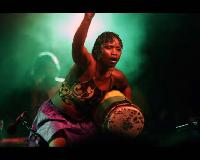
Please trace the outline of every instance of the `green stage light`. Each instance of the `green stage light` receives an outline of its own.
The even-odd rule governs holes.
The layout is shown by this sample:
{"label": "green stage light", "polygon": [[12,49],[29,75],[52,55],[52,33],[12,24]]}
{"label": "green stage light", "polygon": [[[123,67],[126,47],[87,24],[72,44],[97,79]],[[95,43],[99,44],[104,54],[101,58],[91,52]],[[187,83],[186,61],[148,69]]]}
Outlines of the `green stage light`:
{"label": "green stage light", "polygon": [[[73,37],[84,16],[84,13],[30,13],[26,15],[26,19],[21,23],[20,32],[23,36],[16,36],[16,41],[14,49],[15,49],[16,57],[26,60],[24,63],[20,63],[20,59],[18,68],[20,73],[27,69],[30,65],[32,60],[33,59],[29,57],[34,57],[40,52],[45,51],[49,51],[54,53],[58,56],[61,61],[62,65],[62,73],[67,73],[74,62],[71,55]],[[126,74],[128,78],[133,79],[139,75],[143,71],[141,64],[145,62],[145,57],[142,57],[142,50],[143,44],[146,39],[146,21],[148,18],[148,14],[138,13],[96,13],[96,14],[90,26],[88,34],[85,45],[88,49],[89,52],[91,52],[95,41],[98,36],[103,32],[107,31],[111,31],[117,33],[121,38],[123,42],[124,47],[121,59],[117,65],[117,68],[121,69]]]}

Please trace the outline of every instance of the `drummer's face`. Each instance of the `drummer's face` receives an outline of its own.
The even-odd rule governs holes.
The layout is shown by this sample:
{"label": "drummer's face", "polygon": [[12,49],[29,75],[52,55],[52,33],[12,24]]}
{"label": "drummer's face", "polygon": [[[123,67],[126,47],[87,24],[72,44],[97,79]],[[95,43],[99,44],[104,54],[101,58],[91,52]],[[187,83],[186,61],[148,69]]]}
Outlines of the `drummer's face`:
{"label": "drummer's face", "polygon": [[119,60],[121,56],[122,50],[119,40],[117,38],[113,38],[113,40],[109,42],[107,42],[101,45],[101,50],[102,54],[100,59],[104,65],[106,65],[108,67],[114,67],[117,63]]}

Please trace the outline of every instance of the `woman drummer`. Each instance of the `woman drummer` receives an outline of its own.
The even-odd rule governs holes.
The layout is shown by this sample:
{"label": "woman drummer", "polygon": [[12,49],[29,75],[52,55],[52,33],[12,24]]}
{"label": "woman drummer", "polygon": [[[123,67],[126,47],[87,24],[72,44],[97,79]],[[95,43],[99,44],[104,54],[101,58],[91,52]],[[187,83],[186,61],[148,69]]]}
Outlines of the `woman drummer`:
{"label": "woman drummer", "polygon": [[85,42],[90,24],[95,14],[93,13],[85,13],[84,17],[74,36],[72,46],[72,55],[74,63],[75,63],[66,77],[59,90],[54,96],[43,103],[39,109],[32,126],[32,129],[38,133],[47,141],[49,146],[56,147],[60,147],[67,146],[73,142],[78,142],[94,134],[97,129],[92,117],[92,113],[95,108],[103,98],[106,93],[112,90],[118,90],[121,92],[130,100],[132,99],[132,91],[127,79],[123,73],[115,67],[121,56],[123,46],[122,41],[116,33],[110,32],[104,32],[100,35],[99,35],[94,44],[91,55],[85,47]]}

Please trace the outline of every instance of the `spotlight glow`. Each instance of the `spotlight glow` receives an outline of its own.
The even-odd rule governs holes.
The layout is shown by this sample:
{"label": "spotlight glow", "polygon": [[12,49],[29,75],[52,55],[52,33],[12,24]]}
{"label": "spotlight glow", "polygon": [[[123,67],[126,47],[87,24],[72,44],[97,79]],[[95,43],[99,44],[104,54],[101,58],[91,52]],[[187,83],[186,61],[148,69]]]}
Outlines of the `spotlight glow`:
{"label": "spotlight glow", "polygon": [[[84,16],[84,14],[82,13],[75,13],[73,14],[69,14],[68,19],[68,20],[63,19],[63,15],[61,19],[56,22],[57,26],[56,29],[57,37],[59,34],[59,37],[68,38],[70,40],[72,40],[74,35]],[[95,38],[96,34],[102,30],[103,26],[103,25],[102,21],[98,18],[95,17],[91,24],[90,29],[90,31],[88,33],[87,40],[90,41],[90,40]]]}

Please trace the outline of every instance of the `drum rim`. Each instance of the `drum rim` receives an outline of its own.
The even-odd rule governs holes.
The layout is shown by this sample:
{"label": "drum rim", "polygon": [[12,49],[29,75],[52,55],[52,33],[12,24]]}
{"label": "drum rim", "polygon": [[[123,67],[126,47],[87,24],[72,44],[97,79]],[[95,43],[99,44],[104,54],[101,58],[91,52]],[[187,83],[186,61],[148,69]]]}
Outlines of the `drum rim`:
{"label": "drum rim", "polygon": [[141,110],[137,108],[139,108],[140,107],[135,107],[136,105],[128,103],[119,103],[121,104],[116,105],[116,106],[111,108],[107,114],[105,114],[105,116],[104,120],[102,124],[103,128],[107,128],[105,127],[108,123],[109,117],[110,117],[112,112],[118,108],[122,106],[126,106],[128,104],[129,106],[127,107],[132,107],[133,108],[139,112],[140,112],[143,118],[143,122],[144,120],[144,116]]}

